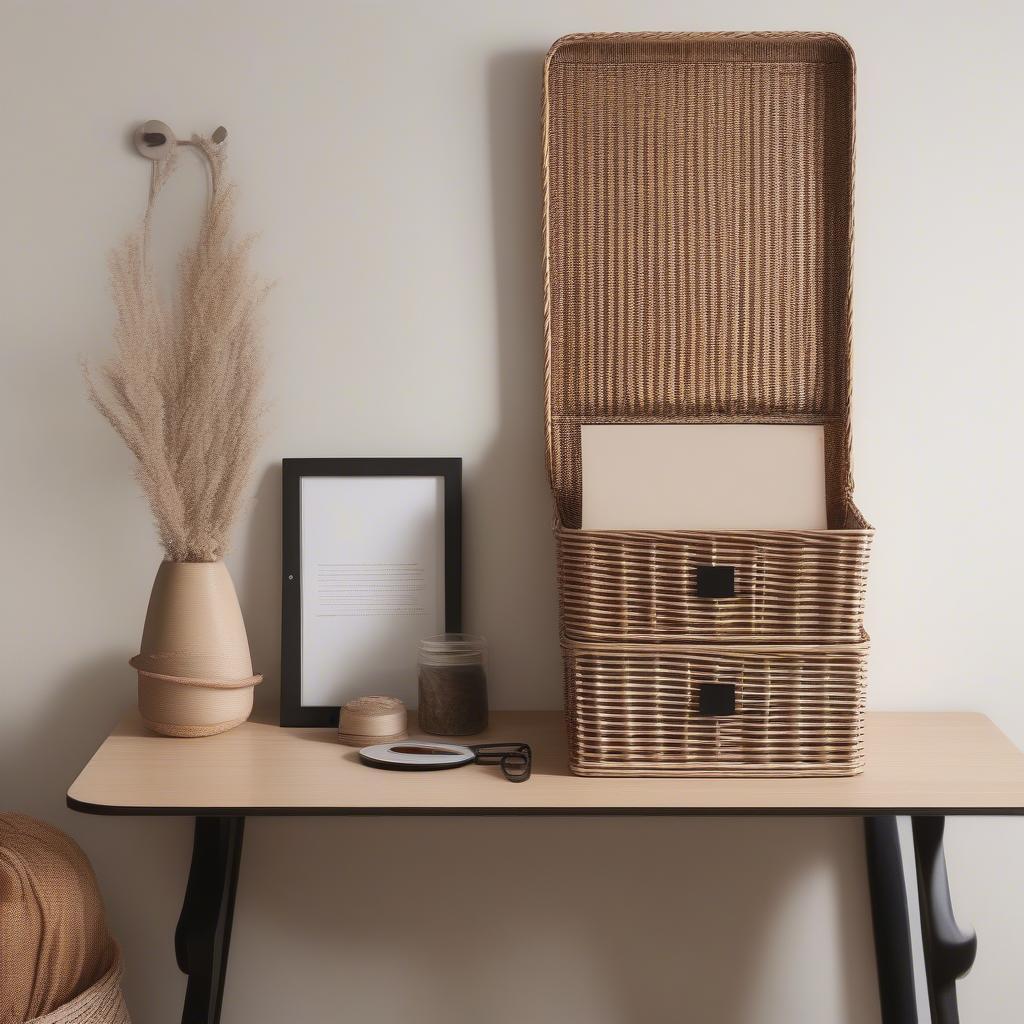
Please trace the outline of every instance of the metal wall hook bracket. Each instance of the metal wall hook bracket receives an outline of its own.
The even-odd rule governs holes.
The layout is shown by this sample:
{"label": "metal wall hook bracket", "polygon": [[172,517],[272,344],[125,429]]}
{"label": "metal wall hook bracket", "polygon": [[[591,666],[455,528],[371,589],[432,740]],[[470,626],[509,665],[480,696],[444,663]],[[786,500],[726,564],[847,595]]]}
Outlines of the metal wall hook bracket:
{"label": "metal wall hook bracket", "polygon": [[[150,160],[162,160],[171,155],[177,146],[192,146],[191,140],[178,140],[168,124],[157,120],[149,120],[138,126],[134,135],[135,146],[140,155]],[[223,126],[218,126],[209,138],[216,144],[222,144],[227,138],[227,129]]]}

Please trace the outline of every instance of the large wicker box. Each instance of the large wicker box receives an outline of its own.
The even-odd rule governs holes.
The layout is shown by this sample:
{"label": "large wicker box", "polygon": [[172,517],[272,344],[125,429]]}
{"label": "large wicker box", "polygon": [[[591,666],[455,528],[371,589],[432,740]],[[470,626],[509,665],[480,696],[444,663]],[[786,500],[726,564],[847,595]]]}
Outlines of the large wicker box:
{"label": "large wicker box", "polygon": [[[868,643],[755,646],[735,645],[583,644],[565,640],[563,646],[571,766],[576,774],[608,776],[752,775],[821,776],[853,774],[863,767],[864,752],[862,711]],[[726,686],[734,693],[734,712],[729,714],[705,714],[701,709],[704,692]]]}
{"label": "large wicker box", "polygon": [[[547,462],[554,496],[572,769],[585,774],[840,774],[860,771],[866,647],[862,623],[871,531],[853,502],[850,429],[850,284],[855,63],[841,38],[819,33],[697,34],[570,35],[554,44],[545,63],[544,167]],[[826,442],[827,531],[581,531],[580,425],[592,423],[745,423],[822,423]],[[735,673],[736,712],[711,723],[690,700],[662,700],[664,652],[669,645],[691,666],[719,664],[713,680],[725,684],[731,667],[757,665],[757,672]],[[719,600],[698,595],[697,568],[725,564],[734,569],[735,596]],[[848,656],[855,669],[817,672],[819,661]],[[597,714],[587,679],[600,677],[602,714]]]}

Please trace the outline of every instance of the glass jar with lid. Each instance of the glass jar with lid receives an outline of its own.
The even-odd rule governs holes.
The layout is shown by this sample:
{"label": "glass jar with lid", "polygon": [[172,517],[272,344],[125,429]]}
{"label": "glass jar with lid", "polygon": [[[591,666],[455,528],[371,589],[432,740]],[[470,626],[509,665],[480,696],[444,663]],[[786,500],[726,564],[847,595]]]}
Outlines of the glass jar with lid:
{"label": "glass jar with lid", "polygon": [[422,640],[419,652],[419,727],[426,733],[442,736],[464,736],[477,734],[486,728],[488,721],[488,703],[485,664],[486,641],[481,637],[454,633],[441,635]]}

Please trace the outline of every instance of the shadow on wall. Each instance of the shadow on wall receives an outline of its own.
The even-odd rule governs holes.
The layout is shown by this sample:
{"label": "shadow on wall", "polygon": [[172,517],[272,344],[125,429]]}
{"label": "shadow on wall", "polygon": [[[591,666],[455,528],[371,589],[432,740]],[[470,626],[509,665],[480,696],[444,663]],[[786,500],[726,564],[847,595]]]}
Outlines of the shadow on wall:
{"label": "shadow on wall", "polygon": [[543,52],[530,51],[494,55],[487,65],[487,81],[496,310],[498,429],[489,448],[468,476],[466,487],[466,627],[486,634],[491,647],[492,691],[496,706],[511,708],[558,707],[561,703],[560,658],[557,642],[557,609],[550,497],[545,468],[543,417],[543,340],[539,118]]}
{"label": "shadow on wall", "polygon": [[268,715],[272,721],[277,721],[280,691],[281,585],[282,545],[282,466],[279,462],[267,465],[259,479],[250,509],[244,557],[237,569],[231,565],[247,630],[254,672],[264,675],[264,681],[254,690],[254,705],[257,712]]}
{"label": "shadow on wall", "polygon": [[[77,666],[69,677],[55,682],[50,688],[39,686],[39,696],[49,695],[49,702],[39,701],[32,718],[18,731],[11,730],[0,748],[0,779],[3,783],[3,810],[10,808],[44,818],[58,825],[64,815],[66,790],[134,697],[135,672],[127,665],[128,651],[118,651],[96,657]],[[14,798],[26,796],[34,802],[23,806]],[[31,785],[25,785],[27,772],[31,777]]]}
{"label": "shadow on wall", "polygon": [[[823,1019],[848,1024],[877,1023],[878,1008],[873,986],[847,984],[837,996],[826,956],[830,949],[850,963],[870,932],[866,906],[852,897],[843,877],[863,870],[859,823],[801,820],[527,819],[374,819],[249,822],[226,999],[230,1020],[286,1019],[295,1007],[326,1005],[333,992],[348,1016],[438,1024],[571,1020],[647,1024],[682,1018],[714,1024],[762,1024],[767,1021]],[[824,976],[809,976],[798,992],[772,987],[778,962],[793,964],[798,956],[817,963]],[[838,937],[790,933],[794,919],[821,908],[823,890],[828,911],[839,918]],[[272,934],[289,968],[266,973],[252,970]]]}
{"label": "shadow on wall", "polygon": [[[489,641],[492,702],[506,708],[559,707],[561,702],[560,657],[557,642],[557,609],[550,498],[545,469],[543,417],[543,319],[542,310],[539,100],[543,52],[533,51],[495,56],[488,65],[487,79],[496,310],[498,429],[478,464],[466,466],[464,481],[464,629],[484,634]],[[281,465],[268,464],[257,484],[247,526],[243,558],[229,560],[246,623],[255,671],[265,676],[255,692],[256,708],[276,717],[279,700],[281,591]]]}

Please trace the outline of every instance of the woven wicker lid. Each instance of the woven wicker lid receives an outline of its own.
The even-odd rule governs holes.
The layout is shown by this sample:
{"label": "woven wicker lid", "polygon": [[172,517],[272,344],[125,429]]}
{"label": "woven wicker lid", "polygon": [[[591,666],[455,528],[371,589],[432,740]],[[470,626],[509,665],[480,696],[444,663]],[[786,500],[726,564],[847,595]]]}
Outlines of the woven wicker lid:
{"label": "woven wicker lid", "polygon": [[845,40],[823,33],[687,34],[570,35],[553,45],[545,65],[544,184],[546,355],[546,413],[551,481],[564,525],[579,525],[579,426],[587,422],[825,422],[831,518],[837,518],[849,495],[849,373],[854,101],[854,62]]}

